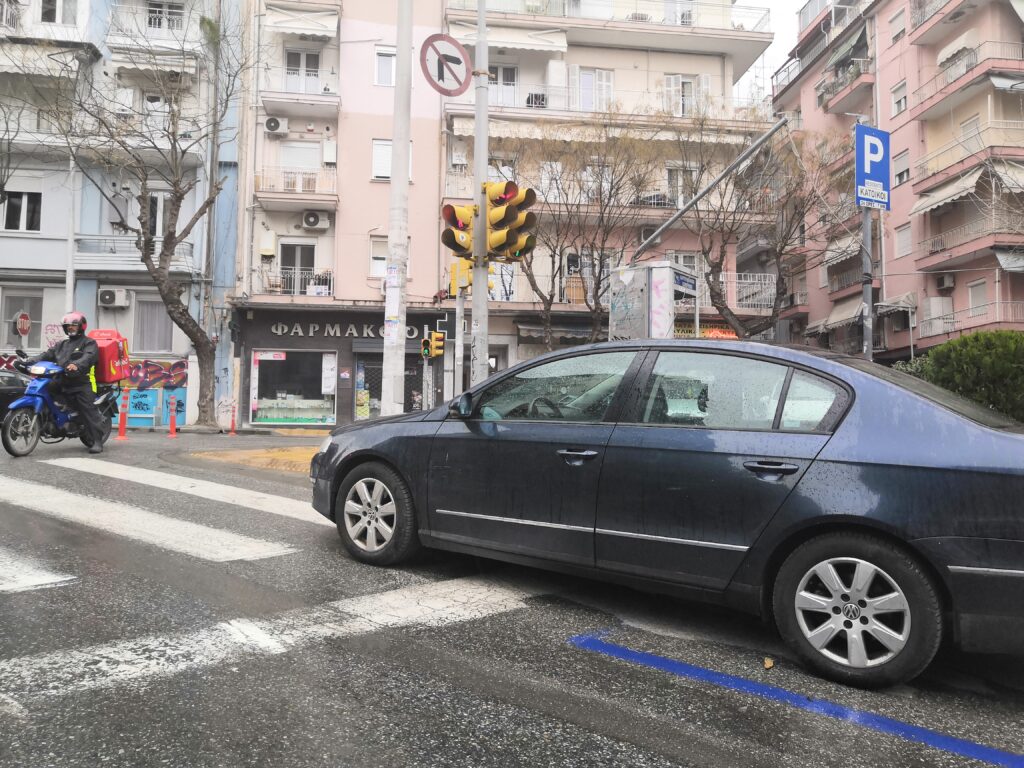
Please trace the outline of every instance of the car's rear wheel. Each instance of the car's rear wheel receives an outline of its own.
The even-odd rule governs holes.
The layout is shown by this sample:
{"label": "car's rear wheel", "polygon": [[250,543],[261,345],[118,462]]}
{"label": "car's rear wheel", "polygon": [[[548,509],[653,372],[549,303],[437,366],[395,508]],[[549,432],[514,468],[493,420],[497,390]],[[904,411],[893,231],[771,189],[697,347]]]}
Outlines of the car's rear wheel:
{"label": "car's rear wheel", "polygon": [[917,560],[893,543],[860,532],[821,535],[804,543],[791,553],[777,573],[773,593],[774,620],[783,638],[807,665],[823,676],[847,684],[868,688],[882,687],[906,681],[921,673],[934,657],[942,637],[942,611],[936,585]]}
{"label": "car's rear wheel", "polygon": [[413,556],[420,547],[411,493],[402,478],[388,466],[376,461],[357,466],[344,478],[335,502],[335,521],[344,546],[355,559],[375,565],[393,565],[407,560]]}

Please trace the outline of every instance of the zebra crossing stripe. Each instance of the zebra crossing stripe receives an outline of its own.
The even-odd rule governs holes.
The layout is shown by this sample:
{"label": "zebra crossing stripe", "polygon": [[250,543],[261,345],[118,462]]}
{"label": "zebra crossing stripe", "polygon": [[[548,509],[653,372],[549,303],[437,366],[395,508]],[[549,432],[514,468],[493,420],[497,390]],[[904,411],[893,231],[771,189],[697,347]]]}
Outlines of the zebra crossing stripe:
{"label": "zebra crossing stripe", "polygon": [[74,576],[51,571],[47,569],[35,560],[30,558],[24,557],[8,549],[0,548],[0,592],[18,592],[66,584],[75,580]]}
{"label": "zebra crossing stripe", "polygon": [[310,501],[302,501],[286,497],[268,494],[228,485],[107,461],[85,458],[62,458],[42,462],[55,466],[131,482],[199,497],[212,501],[221,502],[330,527],[335,525],[313,509]]}
{"label": "zebra crossing stripe", "polygon": [[0,476],[0,498],[12,506],[29,509],[47,516],[100,530],[115,535],[213,562],[260,559],[292,553],[294,548],[284,544],[253,538],[166,516],[117,502],[74,493],[41,484]]}
{"label": "zebra crossing stripe", "polygon": [[486,577],[469,577],[410,586],[388,592],[350,598],[310,608],[297,609],[266,618],[232,619],[189,633],[137,638],[106,644],[0,660],[0,700],[22,707],[34,697],[58,696],[160,678],[256,656],[274,656],[325,638],[341,638],[412,625],[438,627],[487,617],[523,608],[527,598],[542,592],[523,579],[514,583]]}

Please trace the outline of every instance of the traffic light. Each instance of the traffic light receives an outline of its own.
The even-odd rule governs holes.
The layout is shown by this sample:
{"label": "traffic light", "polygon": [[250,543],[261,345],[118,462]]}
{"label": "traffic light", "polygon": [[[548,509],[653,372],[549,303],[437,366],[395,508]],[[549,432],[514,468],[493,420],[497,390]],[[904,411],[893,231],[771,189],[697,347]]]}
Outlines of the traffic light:
{"label": "traffic light", "polygon": [[450,249],[458,256],[469,259],[473,258],[472,224],[476,206],[458,206],[447,204],[442,207],[442,218],[448,226],[443,232],[441,237],[443,245]]}
{"label": "traffic light", "polygon": [[509,202],[519,194],[518,186],[513,182],[488,182],[484,185],[487,203],[487,246],[488,254],[494,254],[507,247],[510,235],[509,227],[515,222],[519,214],[518,209]]}
{"label": "traffic light", "polygon": [[498,259],[508,263],[519,261],[534,249],[536,241],[536,237],[528,232],[537,226],[537,218],[536,214],[527,210],[536,203],[536,192],[529,188],[519,188],[514,196],[510,199],[509,204],[517,209],[517,217],[509,224],[505,246],[497,251]]}
{"label": "traffic light", "polygon": [[[449,297],[457,297],[459,288],[468,289],[472,287],[473,281],[473,270],[474,266],[472,261],[460,258],[454,260],[450,266]],[[493,264],[488,264],[488,274],[492,276],[495,272],[495,268]],[[488,290],[494,289],[494,283],[489,278],[488,283]]]}
{"label": "traffic light", "polygon": [[421,341],[421,356],[424,358],[429,358],[431,355],[431,343],[429,337],[424,337]]}
{"label": "traffic light", "polygon": [[444,352],[445,334],[442,332],[434,331],[429,333],[429,357],[436,357],[443,356]]}

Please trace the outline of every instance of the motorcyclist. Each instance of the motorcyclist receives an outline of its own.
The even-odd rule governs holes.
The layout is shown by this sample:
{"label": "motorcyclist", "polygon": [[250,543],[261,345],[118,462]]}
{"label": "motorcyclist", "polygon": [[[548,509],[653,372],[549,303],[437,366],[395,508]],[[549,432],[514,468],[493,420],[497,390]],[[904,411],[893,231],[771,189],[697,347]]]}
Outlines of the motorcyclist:
{"label": "motorcyclist", "polygon": [[99,353],[97,343],[86,335],[87,319],[83,313],[75,311],[64,315],[61,321],[62,327],[68,338],[61,341],[41,354],[25,362],[27,366],[42,361],[49,361],[64,368],[61,384],[61,390],[68,406],[77,412],[82,424],[91,455],[102,453],[102,418],[95,404],[95,393],[91,377],[92,370],[98,361]]}

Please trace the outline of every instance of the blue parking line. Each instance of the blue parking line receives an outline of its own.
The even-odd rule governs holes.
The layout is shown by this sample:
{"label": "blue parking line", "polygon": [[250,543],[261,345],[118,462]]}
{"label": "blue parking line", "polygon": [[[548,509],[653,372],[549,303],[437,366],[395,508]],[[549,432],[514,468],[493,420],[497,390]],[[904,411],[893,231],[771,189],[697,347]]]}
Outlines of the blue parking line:
{"label": "blue parking line", "polygon": [[950,753],[1008,768],[1024,768],[1024,755],[1010,753],[868,712],[851,708],[828,701],[811,699],[784,689],[696,666],[653,654],[638,651],[602,640],[602,633],[574,636],[569,641],[578,648],[667,672],[675,675],[773,701],[784,703],[796,708],[887,734],[896,736]]}

